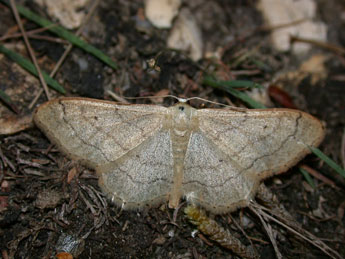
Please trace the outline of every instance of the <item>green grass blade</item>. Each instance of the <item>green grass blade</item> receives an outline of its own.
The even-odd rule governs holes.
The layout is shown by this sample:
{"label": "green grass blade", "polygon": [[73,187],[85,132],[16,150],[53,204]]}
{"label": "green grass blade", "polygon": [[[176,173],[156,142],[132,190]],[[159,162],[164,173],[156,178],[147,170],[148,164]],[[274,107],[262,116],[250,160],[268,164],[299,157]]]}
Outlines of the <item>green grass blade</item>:
{"label": "green grass blade", "polygon": [[14,112],[17,114],[19,114],[20,113],[18,109],[11,99],[4,91],[0,90],[0,100],[5,104]]}
{"label": "green grass blade", "polygon": [[[14,52],[6,48],[2,45],[0,43],[0,51],[17,63],[26,70],[30,72],[32,74],[36,76],[39,76],[35,67],[29,60]],[[66,93],[64,88],[56,81],[43,71],[42,70],[42,74],[44,79],[48,85],[49,86],[53,89],[63,94],[65,94]]]}
{"label": "green grass blade", "polygon": [[253,58],[249,59],[261,70],[263,70],[267,72],[272,72],[272,68],[260,60]]}
{"label": "green grass blade", "polygon": [[9,104],[13,102],[12,101],[8,95],[3,91],[0,89],[0,95],[1,101],[2,99],[5,103]]}
{"label": "green grass blade", "polygon": [[[44,18],[39,16],[22,6],[16,5],[18,11],[21,15],[43,27],[46,27],[50,31],[56,34],[60,37],[68,41],[74,45],[95,56],[102,61],[111,67],[115,69],[117,68],[117,64],[109,57],[103,53],[103,52],[89,44],[62,27],[55,24]],[[0,0],[2,2],[9,6],[8,1]]]}
{"label": "green grass blade", "polygon": [[262,109],[266,108],[264,105],[256,101],[249,97],[246,93],[239,91],[233,88],[244,87],[257,87],[261,86],[250,81],[246,81],[238,80],[234,82],[236,83],[230,83],[233,81],[217,81],[212,78],[213,77],[207,76],[203,79],[203,84],[209,85],[215,88],[221,89],[240,99],[244,102],[248,104],[251,108]]}
{"label": "green grass blade", "polygon": [[308,172],[304,169],[300,167],[299,168],[300,172],[301,172],[310,186],[314,189],[315,189],[316,185],[315,187],[315,183],[314,181]]}
{"label": "green grass blade", "polygon": [[320,150],[317,148],[309,146],[309,149],[317,156],[321,159],[329,166],[342,176],[345,178],[345,170],[339,166],[339,165],[326,155]]}
{"label": "green grass blade", "polygon": [[[231,80],[229,81],[218,81],[218,83],[226,87],[235,88],[263,88],[263,86],[254,82],[246,80]],[[206,80],[208,80],[207,78],[206,76]],[[211,77],[210,79],[212,80]]]}

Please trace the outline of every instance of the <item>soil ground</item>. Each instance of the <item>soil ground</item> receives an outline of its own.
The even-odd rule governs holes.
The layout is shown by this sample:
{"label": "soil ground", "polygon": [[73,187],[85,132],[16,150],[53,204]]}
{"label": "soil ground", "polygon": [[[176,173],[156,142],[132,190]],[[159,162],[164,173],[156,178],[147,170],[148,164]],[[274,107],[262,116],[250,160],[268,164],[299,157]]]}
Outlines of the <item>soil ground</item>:
{"label": "soil ground", "polygon": [[[273,84],[273,78],[290,71],[298,71],[301,64],[314,55],[328,56],[325,66],[326,76],[314,77],[310,75],[288,77],[278,85],[291,97],[296,107],[312,114],[325,122],[327,133],[320,149],[338,163],[342,164],[341,146],[345,123],[345,60],[343,56],[315,46],[307,55],[297,57],[290,52],[280,53],[272,48],[269,38],[270,31],[260,30],[263,25],[263,18],[255,6],[257,1],[207,1],[199,0],[183,4],[195,13],[205,41],[206,48],[210,50],[221,48],[221,60],[205,59],[198,62],[191,61],[185,54],[166,49],[166,39],[169,31],[157,29],[142,22],[143,1],[113,1],[107,0],[100,3],[91,21],[83,31],[83,38],[109,55],[118,65],[119,69],[113,70],[80,49],[74,48],[55,78],[68,90],[66,95],[112,100],[107,91],[111,90],[121,96],[150,96],[161,93],[184,97],[198,96],[216,102],[244,106],[241,101],[223,91],[214,89],[202,83],[203,74],[212,73],[224,79],[250,80],[264,85]],[[33,127],[12,135],[3,135],[0,139],[1,154],[0,169],[1,182],[0,205],[0,258],[55,258],[56,252],[69,246],[75,248],[74,255],[83,258],[235,258],[235,254],[209,239],[201,233],[192,234],[195,228],[183,214],[184,205],[177,211],[169,209],[166,204],[146,210],[123,211],[104,196],[97,184],[97,177],[93,171],[74,163],[57,150],[37,127]],[[315,156],[310,154],[300,163],[307,165],[332,180],[335,184],[331,185],[314,178],[315,188],[310,188],[296,165],[286,173],[266,180],[266,184],[296,221],[345,257],[345,219],[342,215],[344,208],[345,181]],[[276,258],[274,249],[265,230],[257,216],[246,207],[232,213],[213,217],[216,221],[248,246],[249,242],[233,221],[237,221],[251,239],[261,258]],[[28,74],[24,74],[12,61],[3,56],[0,60],[0,89],[9,94],[20,111],[20,116],[31,115],[33,111],[27,107],[39,90],[41,85]],[[317,0],[318,18],[328,25],[328,42],[345,47],[345,2],[340,0]],[[273,222],[269,222],[279,249],[284,258],[328,258],[323,252]],[[31,42],[41,66],[47,71],[51,70],[64,51],[63,44],[32,38]],[[16,24],[8,7],[0,4],[0,35],[4,35],[11,28],[15,31]],[[47,17],[46,11],[30,1],[18,1],[32,11]],[[27,55],[21,39],[13,38],[5,44],[13,44],[22,55]],[[38,27],[25,19],[25,27],[28,31]],[[159,71],[148,66],[149,59],[155,59]],[[208,103],[193,102],[193,107],[214,106]],[[165,97],[163,105],[170,106],[176,101]],[[150,98],[132,101],[138,103],[152,103]],[[41,95],[37,105],[46,101],[45,95]],[[250,53],[248,58],[238,61],[245,53]],[[274,107],[282,107],[281,103],[273,101]],[[46,31],[45,36],[56,37]]]}

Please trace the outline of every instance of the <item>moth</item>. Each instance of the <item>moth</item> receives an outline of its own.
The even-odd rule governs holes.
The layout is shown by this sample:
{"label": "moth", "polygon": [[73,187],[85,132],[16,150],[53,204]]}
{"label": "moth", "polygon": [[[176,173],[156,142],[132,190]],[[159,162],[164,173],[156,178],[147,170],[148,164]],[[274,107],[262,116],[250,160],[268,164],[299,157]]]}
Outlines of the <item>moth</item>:
{"label": "moth", "polygon": [[188,202],[198,205],[215,214],[230,212],[240,207],[246,206],[255,195],[260,182],[267,177],[284,172],[295,164],[310,152],[308,146],[317,147],[325,135],[323,126],[319,120],[302,111],[287,109],[246,110],[222,109],[196,109],[190,106],[182,99],[172,107],[165,107],[154,105],[133,104],[129,105],[86,98],[60,98],[45,103],[36,110],[34,120],[37,125],[59,149],[72,159],[80,162],[96,170],[99,177],[99,185],[112,201],[126,209],[157,205],[168,201],[171,208],[176,208],[181,198],[185,197]]}

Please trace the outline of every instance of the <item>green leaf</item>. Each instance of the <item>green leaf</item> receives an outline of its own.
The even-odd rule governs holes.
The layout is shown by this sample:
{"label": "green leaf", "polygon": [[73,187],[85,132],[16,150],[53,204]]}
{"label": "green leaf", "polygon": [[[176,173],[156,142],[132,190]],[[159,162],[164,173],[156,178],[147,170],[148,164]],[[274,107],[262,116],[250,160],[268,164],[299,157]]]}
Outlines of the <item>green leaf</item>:
{"label": "green leaf", "polygon": [[[16,5],[18,11],[21,15],[45,28],[50,31],[56,34],[60,37],[63,38],[71,43],[76,46],[95,56],[102,61],[111,67],[115,69],[117,68],[117,64],[109,57],[102,52],[98,49],[87,43],[75,35],[62,27],[55,24],[44,18],[39,16],[22,6]],[[2,2],[9,6],[8,1],[0,0]]]}
{"label": "green leaf", "polygon": [[[29,60],[14,52],[6,48],[2,45],[0,43],[0,51],[17,63],[26,70],[30,72],[32,74],[36,76],[38,76],[38,74],[36,68]],[[46,72],[42,71],[42,74],[45,81],[51,88],[63,94],[66,94],[65,90],[59,83],[49,76]]]}
{"label": "green leaf", "polygon": [[14,112],[17,114],[21,113],[20,112],[16,106],[11,99],[4,91],[0,90],[0,100],[5,104]]}
{"label": "green leaf", "polygon": [[215,88],[221,89],[240,99],[244,102],[248,104],[251,108],[262,109],[266,108],[264,105],[256,101],[249,97],[246,93],[237,90],[233,88],[235,88],[252,87],[250,88],[257,87],[262,87],[262,86],[253,82],[249,81],[240,80],[230,81],[218,81],[214,79],[210,76],[205,76],[203,80],[203,84],[209,85]]}
{"label": "green leaf", "polygon": [[[232,80],[228,81],[220,81],[216,82],[226,87],[235,88],[263,88],[263,86],[252,81],[244,80]],[[207,81],[207,78],[206,79]]]}
{"label": "green leaf", "polygon": [[318,148],[309,146],[309,149],[317,156],[321,159],[329,166],[342,176],[345,178],[345,170],[339,166],[339,165],[326,155],[319,149]]}
{"label": "green leaf", "polygon": [[300,167],[299,168],[300,172],[301,172],[310,186],[314,189],[315,189],[316,185],[315,187],[315,183],[314,181],[308,172],[304,169]]}
{"label": "green leaf", "polygon": [[4,102],[9,104],[13,102],[12,101],[8,95],[3,91],[0,89],[0,97]]}

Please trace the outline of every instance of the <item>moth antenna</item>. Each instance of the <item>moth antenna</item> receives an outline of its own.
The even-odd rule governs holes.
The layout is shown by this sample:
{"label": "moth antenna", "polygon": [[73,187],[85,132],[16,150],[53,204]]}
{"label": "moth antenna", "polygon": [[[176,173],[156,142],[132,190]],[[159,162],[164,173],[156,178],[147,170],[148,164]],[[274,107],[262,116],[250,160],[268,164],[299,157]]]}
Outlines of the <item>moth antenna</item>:
{"label": "moth antenna", "polygon": [[113,91],[108,90],[107,93],[108,94],[116,101],[123,103],[129,104],[129,102],[127,100],[113,92]]}
{"label": "moth antenna", "polygon": [[191,97],[186,99],[187,101],[196,100],[197,100],[205,102],[214,104],[228,107],[229,106],[218,102],[211,101],[203,98],[197,97]]}
{"label": "moth antenna", "polygon": [[175,96],[173,95],[167,95],[153,96],[133,97],[122,97],[118,95],[112,91],[108,90],[107,93],[116,101],[123,103],[130,104],[126,99],[130,100],[143,99],[148,99],[168,98],[172,98],[176,100],[181,103],[186,103],[189,101],[194,100],[198,100],[209,103],[222,106],[227,107],[238,109],[242,109],[240,108],[231,106],[217,102],[211,101],[203,98],[197,97],[184,98]]}
{"label": "moth antenna", "polygon": [[189,97],[191,98],[187,98],[187,101],[193,100],[197,100],[213,104],[221,106],[228,108],[232,110],[239,111],[246,111],[249,109],[237,107],[236,106],[232,106],[217,102],[208,100],[203,98],[197,97]]}
{"label": "moth antenna", "polygon": [[182,98],[176,97],[178,96],[170,95],[150,96],[132,97],[122,97],[113,92],[114,91],[108,90],[107,93],[108,94],[116,101],[123,103],[130,104],[126,99],[130,100],[143,99],[150,99],[167,98],[172,98],[180,102],[184,103],[188,101],[188,99]]}

